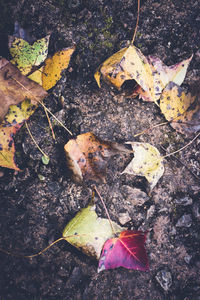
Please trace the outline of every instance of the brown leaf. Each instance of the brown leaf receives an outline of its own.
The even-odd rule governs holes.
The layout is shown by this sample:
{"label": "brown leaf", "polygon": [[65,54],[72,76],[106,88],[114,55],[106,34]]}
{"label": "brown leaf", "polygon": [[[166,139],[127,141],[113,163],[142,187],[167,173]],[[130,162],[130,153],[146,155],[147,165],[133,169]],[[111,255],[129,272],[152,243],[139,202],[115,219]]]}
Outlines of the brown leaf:
{"label": "brown leaf", "polygon": [[106,182],[105,178],[107,165],[107,159],[111,156],[121,151],[128,152],[126,148],[116,143],[112,143],[107,141],[103,141],[95,136],[92,132],[88,132],[77,136],[76,138],[69,141],[64,147],[66,155],[68,165],[71,170],[73,174],[73,179],[77,182],[81,182],[87,180],[93,180],[97,182]]}
{"label": "brown leaf", "polygon": [[4,57],[0,61],[0,122],[2,122],[7,112],[10,105],[16,105],[28,98],[30,99],[32,104],[35,105],[44,98],[48,93],[40,86],[20,73],[20,71],[8,61]]}

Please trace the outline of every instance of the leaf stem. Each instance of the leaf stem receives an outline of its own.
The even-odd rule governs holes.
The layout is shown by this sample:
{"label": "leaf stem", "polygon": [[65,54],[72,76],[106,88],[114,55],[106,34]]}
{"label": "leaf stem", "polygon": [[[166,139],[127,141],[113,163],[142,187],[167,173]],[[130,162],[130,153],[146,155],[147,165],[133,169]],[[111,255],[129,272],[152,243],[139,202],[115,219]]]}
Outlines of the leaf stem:
{"label": "leaf stem", "polygon": [[138,26],[139,20],[140,5],[140,0],[138,0],[138,5],[137,18],[136,25],[133,36],[131,43],[131,45],[133,45],[135,38]]}
{"label": "leaf stem", "polygon": [[165,158],[173,155],[183,150],[195,141],[200,135],[200,133],[198,133],[190,142],[181,148],[175,151],[164,156],[161,157],[164,158]]}
{"label": "leaf stem", "polygon": [[44,153],[44,152],[39,146],[33,136],[31,132],[27,122],[25,121],[26,128],[31,138],[40,152],[46,157],[48,157],[48,155]]}
{"label": "leaf stem", "polygon": [[100,194],[96,187],[97,186],[94,186],[94,190],[95,190],[102,203],[104,208],[110,224],[112,230],[114,235],[116,235],[116,232],[114,228],[111,220],[107,209],[103,199]]}

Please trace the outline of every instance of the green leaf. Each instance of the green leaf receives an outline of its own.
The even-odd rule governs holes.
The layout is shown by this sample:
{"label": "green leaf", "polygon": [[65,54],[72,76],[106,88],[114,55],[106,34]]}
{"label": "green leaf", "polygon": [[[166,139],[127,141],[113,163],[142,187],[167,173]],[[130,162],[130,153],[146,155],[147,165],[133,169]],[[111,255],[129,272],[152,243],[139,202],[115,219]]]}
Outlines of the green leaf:
{"label": "green leaf", "polygon": [[[88,207],[81,209],[81,211],[77,213],[75,217],[68,223],[63,232],[63,237],[71,244],[77,248],[82,250],[86,254],[94,257],[97,259],[99,259],[101,252],[101,250],[106,240],[114,236],[113,232],[108,219],[98,217],[95,211],[95,205],[90,204]],[[120,232],[124,229],[114,222],[112,222],[113,227],[116,232]]]}

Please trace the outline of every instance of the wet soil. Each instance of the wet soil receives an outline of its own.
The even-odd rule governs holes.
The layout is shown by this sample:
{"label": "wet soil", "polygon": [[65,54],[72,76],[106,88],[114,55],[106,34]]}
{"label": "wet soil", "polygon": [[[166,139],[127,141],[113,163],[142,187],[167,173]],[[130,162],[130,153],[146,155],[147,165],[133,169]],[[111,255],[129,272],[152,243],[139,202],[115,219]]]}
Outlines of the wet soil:
{"label": "wet soil", "polygon": [[[86,256],[64,241],[56,245],[43,255],[30,259],[10,256],[0,252],[0,299],[40,300],[75,299],[166,299],[195,300],[200,299],[200,187],[199,183],[200,171],[200,140],[196,139],[192,144],[175,156],[165,159],[165,172],[149,197],[148,186],[144,178],[120,174],[132,157],[114,156],[109,163],[107,183],[98,185],[98,189],[104,200],[112,219],[120,224],[126,222],[130,228],[149,231],[146,246],[149,258],[150,272],[142,272],[120,268],[97,273],[97,262]],[[17,19],[24,28],[29,28],[32,36],[37,39],[51,33],[49,55],[61,49],[76,44],[76,49],[69,67],[57,85],[51,90],[45,102],[48,107],[75,135],[89,131],[104,139],[119,142],[134,141],[147,142],[157,147],[162,154],[169,153],[187,144],[192,138],[177,133],[168,125],[155,128],[134,139],[135,134],[153,125],[164,122],[164,118],[157,107],[151,103],[145,103],[138,99],[127,98],[123,93],[105,84],[99,89],[93,77],[95,70],[104,60],[122,47],[126,46],[131,39],[136,22],[137,10],[137,1],[126,0],[96,1],[72,0],[44,1],[21,0],[17,1],[0,1],[1,13],[0,35],[1,41],[0,55],[9,58],[6,41],[7,35],[13,33],[14,23]],[[69,134],[61,127],[55,124],[56,144],[53,140],[42,107],[38,109],[29,121],[31,132],[40,146],[50,157],[50,162],[47,166],[42,163],[42,156],[23,127],[16,138],[17,160],[23,171],[19,172],[1,168],[0,189],[0,247],[13,253],[30,254],[37,252],[62,235],[62,231],[67,223],[79,210],[91,201],[91,183],[84,186],[73,183],[66,165],[64,150],[64,145],[70,138]],[[149,54],[156,55],[169,65],[180,61],[194,54],[185,81],[185,86],[200,80],[200,42],[200,1],[166,1],[145,0],[141,2],[140,20],[135,45],[140,48],[145,55]],[[106,216],[98,198],[95,198],[100,216]],[[142,190],[137,199],[135,188]]]}

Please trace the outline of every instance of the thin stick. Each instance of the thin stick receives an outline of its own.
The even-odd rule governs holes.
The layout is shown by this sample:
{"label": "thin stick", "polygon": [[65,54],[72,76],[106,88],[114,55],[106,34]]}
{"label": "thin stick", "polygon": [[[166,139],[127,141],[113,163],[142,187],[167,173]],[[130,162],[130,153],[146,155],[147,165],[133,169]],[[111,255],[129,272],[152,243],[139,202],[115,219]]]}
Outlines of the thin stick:
{"label": "thin stick", "polygon": [[32,97],[36,99],[36,101],[40,103],[43,107],[43,108],[47,108],[46,109],[49,113],[50,114],[51,114],[56,121],[67,131],[68,131],[68,133],[72,136],[73,136],[72,132],[66,127],[65,127],[63,123],[62,125],[62,121],[61,123],[52,112],[40,101],[32,94],[30,90],[29,90],[17,80],[13,77],[11,78],[14,80],[22,87],[27,91],[29,92]]}
{"label": "thin stick", "polygon": [[200,133],[198,133],[190,142],[183,147],[177,150],[162,157],[163,158],[165,158],[173,155],[183,150],[195,141],[200,135]]}
{"label": "thin stick", "polygon": [[111,228],[115,236],[116,234],[116,232],[114,228],[111,220],[107,209],[102,197],[101,196],[99,192],[96,187],[97,186],[94,186],[94,190],[95,190],[103,205],[109,221]]}
{"label": "thin stick", "polygon": [[[173,159],[174,158],[188,170],[197,180],[200,180],[200,177],[199,177],[194,173],[192,171],[187,165],[183,163],[180,159],[173,155]],[[160,146],[166,153],[167,151],[161,144]]]}
{"label": "thin stick", "polygon": [[133,38],[132,37],[131,45],[133,45],[135,38],[138,26],[139,20],[140,5],[140,0],[138,0],[138,4],[137,19],[136,26],[134,31]]}
{"label": "thin stick", "polygon": [[56,140],[52,125],[52,124],[47,111],[45,106],[44,110],[49,124],[49,128],[50,127],[53,139]]}
{"label": "thin stick", "polygon": [[49,109],[45,106],[42,102],[38,101],[43,107],[44,109],[45,107],[47,111],[61,126],[72,136],[73,136],[72,132],[60,121],[59,120]]}
{"label": "thin stick", "polygon": [[139,133],[134,135],[133,137],[136,137],[145,133],[146,132],[147,132],[151,129],[161,126],[169,124],[168,120],[167,122],[160,123],[155,125],[151,126],[148,128]]}
{"label": "thin stick", "polygon": [[46,157],[48,157],[48,155],[44,153],[44,152],[39,146],[33,136],[30,130],[27,122],[25,121],[26,128],[31,138],[40,152]]}

